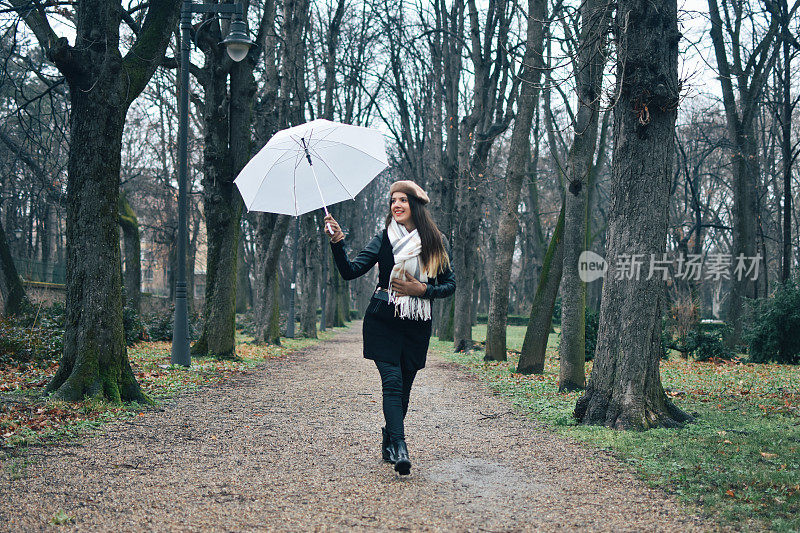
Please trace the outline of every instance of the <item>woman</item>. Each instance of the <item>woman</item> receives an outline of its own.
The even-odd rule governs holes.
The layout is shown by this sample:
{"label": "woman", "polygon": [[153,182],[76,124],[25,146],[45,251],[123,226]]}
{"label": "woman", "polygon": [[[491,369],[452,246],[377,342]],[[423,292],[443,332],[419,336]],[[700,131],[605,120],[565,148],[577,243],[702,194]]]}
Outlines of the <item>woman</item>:
{"label": "woman", "polygon": [[455,280],[441,234],[425,206],[430,201],[424,190],[413,181],[403,180],[392,184],[390,190],[390,211],[386,218],[386,225],[352,261],[348,259],[345,249],[344,236],[338,224],[330,215],[325,218],[334,259],[340,273],[346,281],[366,274],[377,262],[379,267],[379,282],[366,311],[363,323],[364,357],[375,361],[382,380],[383,409],[386,425],[383,429],[382,455],[384,460],[392,463],[400,475],[409,475],[411,465],[406,444],[403,421],[408,408],[411,387],[417,371],[424,367],[431,333],[432,299],[450,296],[455,290]]}

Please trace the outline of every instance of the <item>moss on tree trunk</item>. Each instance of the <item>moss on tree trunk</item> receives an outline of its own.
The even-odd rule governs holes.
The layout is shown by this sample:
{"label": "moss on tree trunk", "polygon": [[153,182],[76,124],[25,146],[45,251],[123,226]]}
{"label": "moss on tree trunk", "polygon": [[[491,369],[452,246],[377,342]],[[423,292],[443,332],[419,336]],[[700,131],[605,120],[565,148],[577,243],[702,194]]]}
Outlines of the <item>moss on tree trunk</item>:
{"label": "moss on tree trunk", "polygon": [[578,99],[578,108],[573,126],[574,138],[568,154],[564,198],[565,208],[562,279],[561,283],[562,301],[561,341],[559,349],[559,391],[578,390],[585,388],[585,329],[586,285],[579,275],[579,256],[586,250],[588,237],[588,198],[593,182],[593,160],[597,142],[603,70],[606,56],[605,43],[611,5],[604,0],[588,0],[581,5],[581,31],[578,58],[575,64]]}
{"label": "moss on tree trunk", "polygon": [[[125,116],[124,109],[110,109],[97,101],[98,97],[73,90],[71,101],[71,143],[69,152],[66,230],[67,237],[66,286],[66,306],[64,352],[57,372],[46,388],[57,398],[69,401],[78,401],[87,397],[99,397],[114,401],[147,401],[132,372],[126,351],[122,313],[123,305],[118,220],[118,200],[121,143]],[[100,80],[97,89],[100,94],[113,89]]]}
{"label": "moss on tree trunk", "polygon": [[552,315],[562,275],[563,261],[563,239],[565,208],[563,202],[555,229],[544,258],[541,272],[516,372],[523,374],[539,374],[543,373],[547,344],[552,327]]}

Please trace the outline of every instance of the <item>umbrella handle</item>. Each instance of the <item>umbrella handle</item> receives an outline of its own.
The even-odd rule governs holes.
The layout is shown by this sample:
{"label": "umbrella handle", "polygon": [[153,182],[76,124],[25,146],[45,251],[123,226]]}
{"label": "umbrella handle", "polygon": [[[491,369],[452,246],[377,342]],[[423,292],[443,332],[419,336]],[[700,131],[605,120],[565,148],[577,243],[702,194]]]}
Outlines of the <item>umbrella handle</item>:
{"label": "umbrella handle", "polygon": [[[327,233],[331,235],[331,236],[335,235],[331,227],[330,223],[326,223],[326,225]],[[327,206],[323,205],[323,208],[325,212],[325,217],[330,216],[330,214],[327,208]]]}

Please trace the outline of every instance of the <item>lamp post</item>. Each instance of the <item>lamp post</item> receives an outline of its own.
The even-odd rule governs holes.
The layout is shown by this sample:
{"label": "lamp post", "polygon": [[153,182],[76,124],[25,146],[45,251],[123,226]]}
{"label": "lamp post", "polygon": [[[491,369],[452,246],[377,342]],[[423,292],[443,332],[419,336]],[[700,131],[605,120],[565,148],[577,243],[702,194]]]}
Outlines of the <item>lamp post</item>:
{"label": "lamp post", "polygon": [[246,24],[243,19],[243,9],[241,4],[192,4],[191,0],[183,0],[180,19],[181,43],[179,107],[178,154],[179,165],[178,174],[178,231],[174,321],[172,341],[171,363],[188,367],[190,363],[186,271],[186,253],[188,238],[188,225],[187,178],[188,156],[187,150],[188,136],[189,62],[191,39],[190,35],[192,14],[199,13],[232,14],[233,18],[229,28],[228,36],[221,44],[225,45],[229,56],[234,61],[239,62],[245,58],[253,41],[249,38]]}

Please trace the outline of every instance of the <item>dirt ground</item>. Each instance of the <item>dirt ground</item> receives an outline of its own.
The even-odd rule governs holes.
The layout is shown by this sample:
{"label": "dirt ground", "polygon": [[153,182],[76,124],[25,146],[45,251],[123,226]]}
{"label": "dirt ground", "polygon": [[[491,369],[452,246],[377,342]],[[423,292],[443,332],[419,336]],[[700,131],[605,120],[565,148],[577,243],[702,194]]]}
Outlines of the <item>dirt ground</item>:
{"label": "dirt ground", "polygon": [[[30,463],[18,480],[5,468],[0,476],[0,530],[159,531],[353,531],[376,530],[435,531],[676,531],[717,529],[714,524],[684,511],[672,496],[649,488],[615,459],[557,436],[512,410],[511,404],[470,375],[432,355],[416,379],[405,424],[412,466],[411,476],[400,477],[380,457],[381,397],[379,377],[373,362],[362,359],[360,322],[330,340],[265,364],[261,368],[218,386],[187,394],[164,404],[164,409],[109,425],[76,442],[28,450]],[[56,527],[48,523],[59,510],[74,519],[69,525]]]}

